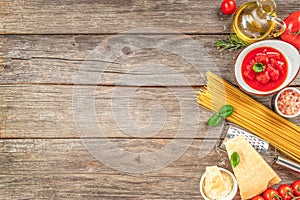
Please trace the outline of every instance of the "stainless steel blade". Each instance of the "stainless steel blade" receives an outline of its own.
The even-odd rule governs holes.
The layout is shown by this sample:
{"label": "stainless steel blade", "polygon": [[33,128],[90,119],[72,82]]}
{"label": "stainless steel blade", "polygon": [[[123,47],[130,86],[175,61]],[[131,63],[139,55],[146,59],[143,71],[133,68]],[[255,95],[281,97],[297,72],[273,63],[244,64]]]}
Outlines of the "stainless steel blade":
{"label": "stainless steel blade", "polygon": [[219,144],[219,147],[224,150],[226,150],[224,143],[225,142],[229,139],[231,139],[237,136],[243,136],[259,153],[263,155],[266,155],[269,148],[269,143],[266,141],[241,128],[235,125],[231,124],[227,124],[224,126],[224,130],[222,132],[221,140]]}

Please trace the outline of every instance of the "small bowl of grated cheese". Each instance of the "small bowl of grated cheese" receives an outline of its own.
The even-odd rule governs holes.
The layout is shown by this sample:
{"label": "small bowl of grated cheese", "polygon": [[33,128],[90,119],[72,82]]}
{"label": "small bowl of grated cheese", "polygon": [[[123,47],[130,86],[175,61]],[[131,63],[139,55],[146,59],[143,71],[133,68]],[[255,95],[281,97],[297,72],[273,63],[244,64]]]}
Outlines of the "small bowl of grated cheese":
{"label": "small bowl of grated cheese", "polygon": [[206,200],[232,200],[235,196],[237,192],[238,188],[237,182],[234,175],[229,171],[223,168],[222,168],[215,166],[207,166],[205,171],[202,176],[200,180],[200,192],[202,197]]}
{"label": "small bowl of grated cheese", "polygon": [[274,104],[275,111],[280,115],[286,118],[293,118],[299,115],[300,113],[300,90],[296,88],[292,87],[287,87],[279,92],[275,97]]}

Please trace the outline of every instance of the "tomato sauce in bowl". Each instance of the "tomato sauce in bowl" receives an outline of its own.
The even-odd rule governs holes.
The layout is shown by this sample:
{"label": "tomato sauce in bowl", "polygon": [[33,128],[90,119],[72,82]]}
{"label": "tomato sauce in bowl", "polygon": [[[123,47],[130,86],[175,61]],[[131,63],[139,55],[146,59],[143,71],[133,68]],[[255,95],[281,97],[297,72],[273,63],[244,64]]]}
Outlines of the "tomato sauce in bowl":
{"label": "tomato sauce in bowl", "polygon": [[287,77],[288,71],[287,61],[283,54],[279,51],[271,47],[264,46],[266,47],[259,47],[254,49],[247,54],[243,60],[241,69],[243,80],[252,88],[259,91],[271,91],[277,88],[284,82]]}

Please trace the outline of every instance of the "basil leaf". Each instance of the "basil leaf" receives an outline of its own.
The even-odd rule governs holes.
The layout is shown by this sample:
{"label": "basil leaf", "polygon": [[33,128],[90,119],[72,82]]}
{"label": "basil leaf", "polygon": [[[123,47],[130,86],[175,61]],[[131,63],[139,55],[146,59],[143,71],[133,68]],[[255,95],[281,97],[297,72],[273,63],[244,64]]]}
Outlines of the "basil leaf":
{"label": "basil leaf", "polygon": [[224,105],[224,107],[223,105],[219,111],[219,115],[225,118],[230,116],[231,114],[232,116],[233,110],[234,112],[233,106],[229,105]]}
{"label": "basil leaf", "polygon": [[213,116],[209,118],[208,123],[209,126],[216,126],[220,124],[222,120],[222,117],[218,114],[214,114]]}
{"label": "basil leaf", "polygon": [[240,158],[237,152],[235,152],[237,151],[233,152],[230,158],[230,162],[233,168],[234,168],[239,164],[240,160]]}
{"label": "basil leaf", "polygon": [[255,63],[252,67],[253,70],[257,73],[258,73],[262,72],[265,68],[266,67],[262,64],[264,63],[259,62],[257,63]]}

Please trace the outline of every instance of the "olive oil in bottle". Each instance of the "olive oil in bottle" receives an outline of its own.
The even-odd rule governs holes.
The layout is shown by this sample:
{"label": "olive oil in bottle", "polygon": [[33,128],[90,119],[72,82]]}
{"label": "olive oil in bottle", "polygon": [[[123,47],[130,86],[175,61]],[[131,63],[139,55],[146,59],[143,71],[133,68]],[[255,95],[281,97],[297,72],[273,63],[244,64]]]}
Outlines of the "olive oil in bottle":
{"label": "olive oil in bottle", "polygon": [[[251,43],[270,37],[276,37],[276,35],[281,34],[282,29],[285,29],[285,25],[284,22],[276,17],[276,3],[272,0],[258,0],[255,2],[249,2],[242,5],[238,8],[234,16],[233,21],[233,29],[237,36],[246,42]],[[277,25],[279,26],[277,29]],[[280,30],[274,30],[279,29]]]}

